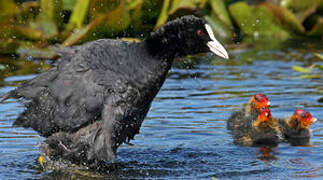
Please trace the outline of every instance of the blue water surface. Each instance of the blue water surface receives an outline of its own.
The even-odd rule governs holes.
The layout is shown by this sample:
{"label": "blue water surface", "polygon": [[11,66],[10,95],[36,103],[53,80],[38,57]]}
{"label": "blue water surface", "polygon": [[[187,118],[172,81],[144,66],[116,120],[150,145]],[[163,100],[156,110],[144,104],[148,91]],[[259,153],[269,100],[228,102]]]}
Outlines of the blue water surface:
{"label": "blue water surface", "polygon": [[[319,43],[305,42],[297,43],[292,42],[275,47],[268,47],[264,44],[241,48],[233,48],[229,51],[230,61],[206,55],[177,60],[160,92],[153,102],[151,109],[143,124],[140,132],[132,142],[133,146],[129,145],[123,145],[119,148],[117,162],[110,171],[105,173],[56,171],[46,172],[37,167],[36,159],[39,155],[39,146],[44,139],[38,136],[36,132],[31,129],[27,129],[11,126],[15,119],[24,109],[23,100],[8,100],[0,105],[0,179],[101,179],[105,178],[122,179],[217,179],[323,179],[323,103],[318,101],[323,95],[323,71],[315,68],[308,75],[293,70],[291,66],[296,65],[305,67],[315,64],[323,64],[314,53],[323,51]],[[281,143],[278,147],[270,149],[264,149],[257,147],[243,147],[233,144],[231,136],[226,128],[226,121],[232,112],[243,107],[250,97],[256,93],[265,93],[271,101],[272,116],[281,118],[289,116],[298,108],[304,108],[319,120],[311,127],[313,136],[309,146],[292,146],[286,143]],[[7,63],[8,59],[3,57],[0,61],[3,67],[13,69],[16,73],[2,73],[0,77],[0,95],[15,88],[20,82],[34,77],[35,73],[28,74],[19,72],[12,63]],[[8,58],[12,61],[19,61],[14,58]]]}

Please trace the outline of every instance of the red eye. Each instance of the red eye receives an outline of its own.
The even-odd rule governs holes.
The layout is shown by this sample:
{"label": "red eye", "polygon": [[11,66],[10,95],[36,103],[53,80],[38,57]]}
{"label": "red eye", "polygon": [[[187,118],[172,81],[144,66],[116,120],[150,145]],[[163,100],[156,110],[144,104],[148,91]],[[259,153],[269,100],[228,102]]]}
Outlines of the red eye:
{"label": "red eye", "polygon": [[198,36],[202,36],[204,34],[203,31],[199,30],[197,32]]}

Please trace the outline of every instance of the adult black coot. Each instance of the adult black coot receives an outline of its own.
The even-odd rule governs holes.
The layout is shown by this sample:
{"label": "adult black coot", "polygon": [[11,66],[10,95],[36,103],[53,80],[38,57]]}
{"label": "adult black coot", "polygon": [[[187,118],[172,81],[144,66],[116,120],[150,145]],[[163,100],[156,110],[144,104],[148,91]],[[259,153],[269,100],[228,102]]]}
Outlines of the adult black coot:
{"label": "adult black coot", "polygon": [[294,114],[287,118],[283,119],[279,119],[279,122],[282,133],[284,137],[290,144],[295,145],[306,145],[308,144],[310,139],[311,133],[309,128],[317,119],[313,117],[310,113],[302,109],[297,109],[294,113]]}
{"label": "adult black coot", "polygon": [[210,27],[203,19],[192,16],[184,16],[167,23],[141,42],[127,42],[119,40],[105,39],[90,42],[83,45],[67,49],[61,53],[61,57],[57,62],[56,66],[40,74],[36,77],[22,84],[17,88],[4,95],[2,101],[9,98],[18,98],[22,97],[31,101],[26,106],[26,110],[15,120],[14,125],[33,128],[42,136],[47,137],[41,148],[43,156],[51,160],[67,160],[77,164],[95,164],[99,162],[114,161],[116,157],[116,150],[121,144],[130,140],[137,134],[154,98],[160,89],[171,66],[174,58],[199,53],[210,51],[221,57],[228,59],[228,54],[221,44],[216,40]]}

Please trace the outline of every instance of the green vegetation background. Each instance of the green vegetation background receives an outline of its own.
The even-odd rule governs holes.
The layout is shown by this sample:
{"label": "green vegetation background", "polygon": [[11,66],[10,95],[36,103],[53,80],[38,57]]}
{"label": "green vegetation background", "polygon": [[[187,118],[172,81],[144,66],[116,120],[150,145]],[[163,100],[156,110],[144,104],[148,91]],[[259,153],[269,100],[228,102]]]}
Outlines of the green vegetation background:
{"label": "green vegetation background", "polygon": [[101,38],[110,38],[125,37],[140,39],[144,38],[148,33],[162,25],[167,21],[186,14],[194,14],[207,20],[215,31],[217,36],[221,41],[230,42],[238,41],[247,36],[276,38],[282,40],[297,36],[302,36],[322,39],[323,31],[323,0],[247,0],[243,1],[231,0],[0,0],[0,54],[29,54],[33,56],[45,58],[53,58],[57,55],[51,50],[56,43],[65,46],[70,46]]}
{"label": "green vegetation background", "polygon": [[[192,14],[204,18],[213,28],[217,38],[224,44],[227,49],[246,49],[251,46],[256,47],[249,53],[241,53],[243,63],[252,63],[256,51],[264,48],[268,49],[272,47],[276,48],[284,44],[288,39],[302,39],[294,42],[301,42],[305,39],[319,45],[323,39],[323,0],[0,0],[0,80],[13,75],[27,75],[41,72],[51,67],[46,61],[34,61],[40,59],[54,59],[58,57],[56,50],[61,47],[75,45],[101,38],[120,38],[131,41],[143,39],[152,31],[170,20],[183,15]],[[313,79],[321,79],[323,67],[322,62],[323,58],[322,49],[312,49],[311,45],[306,49],[302,49],[301,54],[312,53],[309,63],[303,56],[295,58],[305,62],[303,67],[294,64],[291,68],[300,73],[300,78]],[[5,85],[0,81],[0,87]],[[323,102],[323,97],[318,101]],[[227,63],[235,63],[233,60]],[[15,58],[20,56],[24,58]]]}

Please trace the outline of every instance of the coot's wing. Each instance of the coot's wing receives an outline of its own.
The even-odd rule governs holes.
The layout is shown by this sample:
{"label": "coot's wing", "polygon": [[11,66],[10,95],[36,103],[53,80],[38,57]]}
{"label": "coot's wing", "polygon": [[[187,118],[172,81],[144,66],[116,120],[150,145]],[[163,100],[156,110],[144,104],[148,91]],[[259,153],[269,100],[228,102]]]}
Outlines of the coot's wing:
{"label": "coot's wing", "polygon": [[[57,76],[59,72],[56,67],[54,67],[38,75],[34,78],[23,83],[19,85],[16,89],[9,92],[3,95],[1,100],[0,102],[2,102],[10,98],[14,98],[18,99],[18,98],[22,97],[29,100],[39,96],[39,95],[44,88],[48,86],[48,84],[54,80]],[[65,64],[70,63],[71,60],[74,56],[80,46],[76,46],[72,48],[66,48],[61,50],[57,50],[58,52],[62,57],[58,59],[55,65],[60,64]]]}
{"label": "coot's wing", "polygon": [[[60,59],[57,66],[52,69],[43,73],[16,90],[23,97],[27,96],[26,89],[31,89],[31,84],[41,91],[28,96],[32,100],[27,106],[27,108],[16,121],[15,124],[33,128],[44,136],[48,136],[56,132],[61,131],[72,132],[100,118],[105,99],[110,95],[113,90],[116,82],[120,82],[120,87],[122,87],[122,76],[115,66],[109,66],[110,63],[116,63],[116,61],[121,61],[126,57],[122,57],[122,52],[117,55],[113,54],[108,54],[115,48],[124,48],[119,40],[110,42],[100,40],[102,41],[96,41],[80,46],[76,53],[71,55],[67,60]],[[56,75],[49,79],[46,79],[46,74],[51,71]],[[110,52],[105,50],[110,48]],[[33,81],[36,83],[29,83]],[[43,81],[43,83],[37,83]]]}
{"label": "coot's wing", "polygon": [[27,99],[31,99],[34,97],[38,96],[42,90],[46,87],[46,84],[56,78],[57,75],[57,71],[53,68],[44,72],[32,79],[23,83],[18,87],[16,89],[9,92],[3,95],[1,100],[0,102],[2,102],[6,100],[6,99],[13,98],[17,99],[21,97],[23,97]]}

